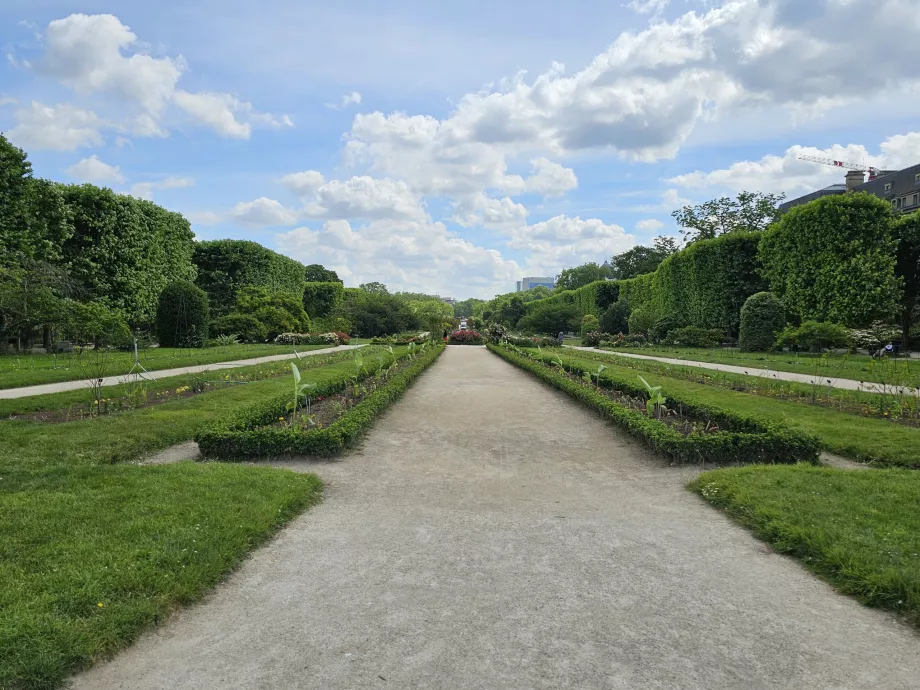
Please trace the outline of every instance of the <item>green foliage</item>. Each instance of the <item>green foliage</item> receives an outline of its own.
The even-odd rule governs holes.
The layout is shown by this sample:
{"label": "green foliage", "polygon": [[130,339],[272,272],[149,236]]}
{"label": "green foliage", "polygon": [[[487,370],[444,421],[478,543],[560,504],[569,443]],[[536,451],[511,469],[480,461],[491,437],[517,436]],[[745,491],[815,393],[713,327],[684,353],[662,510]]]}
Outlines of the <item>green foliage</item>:
{"label": "green foliage", "polygon": [[340,304],[344,296],[344,288],[341,282],[308,282],[304,284],[303,305],[307,314],[310,318],[327,317]]}
{"label": "green foliage", "polygon": [[767,351],[775,345],[778,335],[783,329],[786,323],[784,305],[772,292],[760,292],[753,295],[746,300],[741,312],[739,344],[741,350],[750,352],[759,351]]}
{"label": "green foliage", "polygon": [[666,341],[670,333],[675,330],[680,328],[684,325],[684,321],[676,314],[668,314],[657,319],[648,334],[649,340],[657,343]]}
{"label": "green foliage", "polygon": [[497,296],[492,300],[478,304],[474,308],[474,316],[485,320],[503,324],[507,323],[512,328],[525,314],[526,304],[551,297],[553,293],[550,289],[544,286],[539,286],[526,291],[502,294]]}
{"label": "green foliage", "polygon": [[324,283],[333,282],[341,284],[342,282],[335,271],[327,269],[318,264],[312,264],[305,267],[304,277],[304,281],[308,283]]}
{"label": "green foliage", "polygon": [[667,345],[706,348],[717,347],[721,343],[722,337],[722,332],[718,329],[708,329],[696,326],[684,326],[670,331],[665,341]]}
{"label": "green foliage", "polygon": [[612,279],[623,280],[633,278],[637,276],[654,272],[664,259],[679,251],[676,241],[670,237],[655,237],[653,247],[637,246],[623,253],[613,256],[611,260],[612,270]]}
{"label": "green foliage", "polygon": [[369,292],[362,289],[346,289],[343,303],[333,312],[333,316],[344,318],[351,326],[349,332],[356,336],[366,338],[399,333],[419,328],[419,321],[406,301],[392,295],[375,292]]}
{"label": "green foliage", "polygon": [[640,308],[632,311],[628,319],[629,334],[639,334],[648,335],[655,323],[654,315],[646,308]]}
{"label": "green foliage", "polygon": [[772,289],[783,301],[789,311],[802,319],[828,320],[855,327],[866,325],[878,317],[892,313],[900,294],[895,269],[896,239],[893,231],[894,221],[890,204],[865,192],[825,197],[792,209],[764,234],[760,244],[760,256],[764,273]]}
{"label": "green foliage", "polygon": [[207,293],[188,281],[178,281],[166,286],[160,295],[156,316],[157,332],[161,347],[204,347],[208,337],[209,308]]}
{"label": "green foliage", "polygon": [[540,303],[539,307],[520,319],[517,325],[518,329],[526,333],[553,334],[564,332],[577,331],[581,314],[578,308],[572,304],[558,303],[554,304],[550,301],[545,301]]}
{"label": "green foliage", "polygon": [[777,341],[777,346],[795,346],[815,352],[819,352],[825,349],[850,347],[851,341],[848,329],[841,325],[828,322],[819,322],[810,319],[797,327],[789,326],[780,335]]}
{"label": "green foliage", "polygon": [[598,330],[600,326],[600,323],[598,318],[592,314],[588,314],[582,318],[581,327],[581,334],[583,338],[587,333]]}
{"label": "green foliage", "polygon": [[473,298],[472,298],[454,303],[454,316],[458,318],[465,318],[472,317],[477,306],[486,304],[484,300]]}
{"label": "green foliage", "polygon": [[375,282],[364,283],[359,286],[360,289],[368,293],[379,295],[389,295],[389,291],[386,286],[382,283],[374,281]]}
{"label": "green foliage", "polygon": [[[817,438],[764,419],[739,415],[729,410],[701,403],[688,396],[669,395],[672,408],[679,407],[688,416],[717,424],[720,430],[716,433],[683,435],[664,422],[613,400],[591,386],[571,378],[549,365],[554,361],[570,373],[579,376],[596,373],[574,359],[559,355],[532,354],[526,357],[506,347],[489,344],[489,349],[514,365],[532,373],[545,382],[575,398],[675,462],[686,463],[708,462],[722,464],[745,462],[768,462],[777,463],[816,462],[820,444]],[[647,388],[635,384],[635,379],[606,371],[597,376],[601,388],[612,388],[634,397],[646,398]]]}
{"label": "green foliage", "polygon": [[628,321],[630,314],[630,308],[628,304],[625,300],[621,300],[609,305],[599,320],[599,328],[601,332],[611,334],[628,333],[629,329]]}
{"label": "green foliage", "polygon": [[895,273],[902,281],[903,289],[900,304],[900,315],[902,335],[902,347],[905,351],[909,349],[908,345],[909,335],[915,319],[920,320],[920,270],[920,211],[904,216],[897,221],[894,230],[898,243],[896,254]]}
{"label": "green foliage", "polygon": [[82,303],[66,299],[65,320],[62,331],[72,340],[78,343],[95,343],[123,347],[133,344],[133,336],[129,327],[120,313],[111,309],[101,302],[88,302]]}
{"label": "green foliage", "polygon": [[236,313],[251,315],[263,325],[267,339],[273,339],[282,333],[297,332],[306,332],[310,330],[310,321],[302,305],[302,297],[298,294],[261,287],[249,286],[238,290],[236,297]]}
{"label": "green foliage", "polygon": [[625,301],[631,310],[643,308],[653,308],[653,284],[655,273],[649,273],[632,278],[618,281],[620,296],[620,301]]}
{"label": "green foliage", "polygon": [[[270,426],[285,412],[290,399],[288,394],[264,403],[252,406],[231,419],[220,422],[199,432],[196,439],[203,456],[226,460],[265,456],[292,455],[330,456],[337,455],[352,445],[385,409],[402,395],[412,382],[433,363],[444,350],[444,345],[439,343],[431,347],[413,361],[409,367],[387,379],[386,383],[374,391],[327,427],[307,431],[299,427],[284,427]],[[311,392],[314,397],[331,395],[343,390],[354,381],[355,375],[342,375],[337,378],[322,382]],[[358,379],[371,375],[391,364],[385,360],[372,360],[361,368]]]}
{"label": "green foliage", "polygon": [[193,261],[198,270],[196,284],[207,292],[213,312],[217,317],[233,311],[238,291],[246,287],[257,287],[292,294],[301,302],[304,287],[305,267],[295,260],[250,241],[228,239],[202,242],[195,244]]}
{"label": "green foliage", "polygon": [[610,277],[610,270],[592,262],[573,268],[564,269],[555,281],[555,290],[560,291],[571,290],[575,290],[591,283],[604,280]]}
{"label": "green foliage", "polygon": [[725,197],[694,206],[688,205],[672,213],[688,243],[715,238],[733,232],[751,232],[764,230],[775,221],[779,214],[777,206],[784,199],[784,195],[754,193],[742,191],[735,200]]}
{"label": "green foliage", "polygon": [[241,341],[250,343],[263,342],[268,339],[267,329],[259,320],[250,314],[231,313],[212,320],[209,325],[209,332],[212,337],[237,336]]}

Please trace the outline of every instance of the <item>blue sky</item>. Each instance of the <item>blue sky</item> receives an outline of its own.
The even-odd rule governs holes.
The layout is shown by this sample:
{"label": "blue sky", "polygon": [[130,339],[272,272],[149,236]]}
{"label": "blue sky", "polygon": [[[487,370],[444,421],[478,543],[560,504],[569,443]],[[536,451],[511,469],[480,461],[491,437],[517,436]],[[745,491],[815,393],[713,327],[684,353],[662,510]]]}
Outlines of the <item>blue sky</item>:
{"label": "blue sky", "polygon": [[688,0],[424,2],[420,1],[325,3],[284,0],[256,4],[239,0],[143,3],[132,0],[5,0],[0,9],[0,130],[27,151],[38,175],[56,180],[99,184],[148,198],[188,216],[199,239],[250,238],[301,260],[335,268],[349,285],[379,279],[394,289],[421,290],[462,298],[507,292],[523,275],[554,275],[567,266],[603,259],[660,234],[677,235],[670,213],[678,206],[748,189],[798,195],[843,179],[839,170],[798,160],[805,153],[893,168],[920,162],[920,0]]}

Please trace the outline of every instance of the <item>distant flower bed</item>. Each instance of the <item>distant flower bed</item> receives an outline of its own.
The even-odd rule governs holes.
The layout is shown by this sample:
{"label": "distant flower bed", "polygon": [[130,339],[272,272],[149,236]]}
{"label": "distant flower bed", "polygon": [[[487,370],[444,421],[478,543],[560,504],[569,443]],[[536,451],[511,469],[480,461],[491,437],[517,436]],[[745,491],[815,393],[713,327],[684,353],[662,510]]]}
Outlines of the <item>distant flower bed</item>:
{"label": "distant flower bed", "polygon": [[544,336],[525,337],[515,336],[504,337],[504,341],[518,347],[552,347],[559,344],[556,338]]}
{"label": "distant flower bed", "polygon": [[478,331],[472,330],[460,330],[450,334],[448,340],[449,344],[476,345],[484,344],[484,338]]}
{"label": "distant flower bed", "polygon": [[338,332],[329,332],[331,333],[313,334],[291,333],[284,333],[276,337],[274,341],[276,344],[289,345],[323,345],[336,346],[342,344],[348,344],[351,338],[347,334]]}
{"label": "distant flower bed", "polygon": [[407,345],[414,343],[419,345],[429,340],[431,335],[427,332],[412,335],[406,334],[386,336],[378,336],[371,339],[371,344],[378,345],[389,345],[393,346],[400,345]]}

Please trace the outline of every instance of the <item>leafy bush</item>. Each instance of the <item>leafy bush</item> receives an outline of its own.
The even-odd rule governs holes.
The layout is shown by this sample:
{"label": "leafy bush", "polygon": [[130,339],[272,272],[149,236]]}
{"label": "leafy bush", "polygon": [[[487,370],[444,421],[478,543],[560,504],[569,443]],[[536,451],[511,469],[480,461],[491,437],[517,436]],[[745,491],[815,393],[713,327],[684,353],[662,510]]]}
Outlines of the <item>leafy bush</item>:
{"label": "leafy bush", "polygon": [[217,347],[223,347],[237,345],[241,343],[237,336],[233,334],[227,335],[219,335],[212,339],[209,344],[212,344]]}
{"label": "leafy bush", "polygon": [[872,351],[876,351],[887,344],[896,342],[901,339],[902,333],[899,327],[879,322],[875,322],[865,329],[850,329],[849,332],[851,340],[856,347]]}
{"label": "leafy bush", "polygon": [[482,336],[478,331],[470,330],[461,330],[450,334],[448,340],[449,344],[480,345],[484,343],[484,340]]}
{"label": "leafy bush", "polygon": [[303,305],[308,316],[314,320],[318,317],[327,317],[342,302],[344,295],[344,288],[341,282],[308,282],[304,284]]}
{"label": "leafy bush", "polygon": [[212,320],[209,326],[209,332],[213,337],[230,336],[237,336],[242,342],[263,342],[267,340],[267,332],[263,324],[253,316],[248,314],[231,313]]}
{"label": "leafy bush", "polygon": [[558,339],[544,336],[520,337],[510,336],[503,339],[504,341],[518,347],[536,348],[537,347],[553,347],[558,345]]}
{"label": "leafy bush", "polygon": [[494,323],[489,326],[488,331],[489,340],[494,343],[497,343],[506,337],[506,330],[504,326],[498,323]]}
{"label": "leafy bush", "polygon": [[623,299],[608,306],[602,315],[599,321],[599,328],[602,332],[614,334],[619,333],[626,333],[630,330],[628,321],[630,314],[630,307]]}
{"label": "leafy bush", "polygon": [[208,336],[209,309],[207,293],[188,281],[178,281],[166,286],[160,295],[156,316],[157,332],[161,347],[204,347]]}
{"label": "leafy bush", "polygon": [[336,346],[340,344],[339,336],[335,333],[311,334],[299,333],[282,333],[274,339],[275,344],[290,345],[319,345]]}
{"label": "leafy bush", "polygon": [[581,329],[581,336],[584,337],[586,333],[599,331],[599,319],[592,314],[587,314],[582,318]]}
{"label": "leafy bush", "polygon": [[622,333],[615,336],[602,336],[602,345],[612,347],[643,347],[648,343],[648,339],[642,334],[637,334],[623,335]]}
{"label": "leafy bush", "polygon": [[732,411],[697,402],[688,396],[666,395],[671,406],[679,405],[686,415],[716,423],[721,430],[714,433],[684,435],[662,421],[619,403],[602,394],[592,385],[571,378],[549,366],[554,360],[561,361],[567,371],[578,376],[588,373],[596,375],[599,387],[612,388],[632,396],[645,398],[648,392],[632,378],[624,378],[608,371],[598,374],[563,356],[534,354],[527,356],[514,352],[512,348],[489,344],[489,349],[511,363],[534,374],[545,382],[585,404],[675,462],[696,463],[705,462],[735,464],[739,461],[777,463],[817,462],[820,443],[817,438],[769,421],[740,415]]}
{"label": "leafy bush", "polygon": [[310,323],[307,315],[303,308],[300,296],[292,293],[260,287],[249,286],[241,289],[236,295],[236,311],[243,314],[250,314],[260,322],[264,328],[268,339],[273,339],[282,333],[291,332],[302,332],[310,330]]}
{"label": "leafy bush", "polygon": [[698,347],[705,348],[718,346],[721,342],[723,333],[720,329],[708,329],[695,326],[687,326],[675,329],[670,332],[665,342],[669,345],[691,347]]}
{"label": "leafy bush", "polygon": [[562,303],[554,304],[544,299],[539,307],[519,320],[517,326],[518,330],[526,333],[555,334],[562,332],[576,331],[581,314],[575,305]]}
{"label": "leafy bush", "polygon": [[78,343],[95,343],[104,344],[120,347],[134,343],[131,331],[121,314],[99,302],[89,302],[83,303],[70,300],[64,300],[64,330],[71,339]]}
{"label": "leafy bush", "polygon": [[784,305],[772,292],[760,292],[749,297],[742,308],[740,325],[739,344],[741,350],[749,352],[770,350],[775,344],[778,335],[783,329],[786,323]]}
{"label": "leafy bush", "polygon": [[419,322],[406,301],[396,296],[380,293],[372,293],[364,290],[347,288],[341,305],[333,312],[333,316],[345,318],[350,325],[351,329],[344,329],[359,337],[369,338],[406,332],[418,328]]}
{"label": "leafy bush", "polygon": [[633,310],[628,320],[628,328],[630,334],[639,334],[648,335],[655,322],[653,314],[645,308]]}
{"label": "leafy bush", "polygon": [[777,342],[777,346],[795,346],[817,352],[829,348],[838,348],[849,347],[851,342],[849,332],[844,326],[828,322],[819,322],[811,320],[803,323],[798,327],[787,327],[780,335]]}
{"label": "leafy bush", "polygon": [[650,340],[654,342],[663,342],[667,340],[670,333],[675,330],[685,325],[682,319],[675,314],[669,314],[656,320],[654,325],[648,334]]}

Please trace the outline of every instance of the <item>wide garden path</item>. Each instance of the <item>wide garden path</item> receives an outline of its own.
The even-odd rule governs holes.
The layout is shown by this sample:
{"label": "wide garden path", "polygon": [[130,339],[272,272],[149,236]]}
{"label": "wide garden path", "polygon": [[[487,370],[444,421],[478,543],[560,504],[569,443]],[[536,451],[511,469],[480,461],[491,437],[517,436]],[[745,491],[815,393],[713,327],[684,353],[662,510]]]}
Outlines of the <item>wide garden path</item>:
{"label": "wide garden path", "polygon": [[481,348],[453,346],[377,424],[360,451],[338,462],[287,462],[280,465],[319,474],[327,484],[325,502],[296,520],[202,604],[184,610],[114,659],[74,679],[73,688],[97,690],[171,688],[437,688],[441,689],[566,688],[916,688],[920,672],[920,637],[891,616],[839,595],[791,559],[778,555],[684,488],[696,470],[670,466],[574,403]]}
{"label": "wide garden path", "polygon": [[[151,380],[198,373],[235,368],[270,362],[331,353],[361,347],[363,345],[344,345],[342,346],[305,351],[298,355],[293,353],[205,364],[179,368],[156,370],[141,374],[143,379]],[[11,399],[83,389],[89,387],[90,380],[85,379],[9,389],[0,389],[0,399]],[[102,386],[120,385],[136,377],[123,374],[102,378]]]}
{"label": "wide garden path", "polygon": [[867,392],[899,392],[920,396],[920,388],[902,388],[895,386],[835,377],[815,376],[804,374],[715,363],[622,352],[614,352],[597,348],[574,346],[564,346],[572,349],[643,360],[649,360],[674,365],[687,366],[760,377],[834,388]]}

